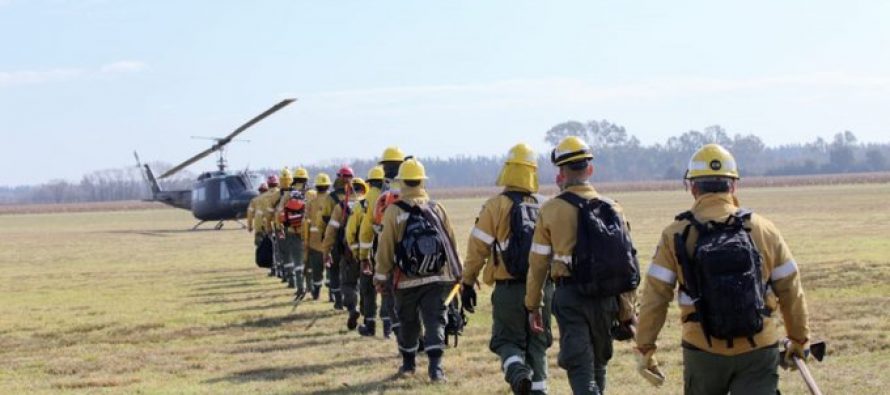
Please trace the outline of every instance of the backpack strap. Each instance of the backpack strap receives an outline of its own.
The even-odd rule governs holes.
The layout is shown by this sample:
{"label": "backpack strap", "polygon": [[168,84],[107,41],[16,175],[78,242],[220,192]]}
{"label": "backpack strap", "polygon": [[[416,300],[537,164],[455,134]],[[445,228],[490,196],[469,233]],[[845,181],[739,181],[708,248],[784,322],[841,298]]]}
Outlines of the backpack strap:
{"label": "backpack strap", "polygon": [[415,207],[402,200],[399,200],[392,203],[401,209],[406,212],[412,212],[415,208]]}
{"label": "backpack strap", "polygon": [[576,207],[580,208],[587,204],[588,200],[585,199],[572,192],[563,192],[556,197],[559,199],[561,199]]}

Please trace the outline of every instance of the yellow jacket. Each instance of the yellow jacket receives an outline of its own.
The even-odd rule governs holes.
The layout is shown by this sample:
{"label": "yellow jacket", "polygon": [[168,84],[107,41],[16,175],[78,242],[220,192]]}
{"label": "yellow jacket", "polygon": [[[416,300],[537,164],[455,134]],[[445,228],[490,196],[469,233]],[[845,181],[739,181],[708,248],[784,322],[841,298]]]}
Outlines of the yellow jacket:
{"label": "yellow jacket", "polygon": [[265,232],[270,232],[275,229],[274,226],[274,215],[275,207],[280,197],[280,189],[276,186],[261,194],[256,198],[258,200],[255,206],[255,218],[258,216]]}
{"label": "yellow jacket", "polygon": [[[284,192],[275,209],[273,217],[276,231],[284,231],[288,233],[293,233],[294,229],[290,227],[285,227],[283,223],[280,220],[281,216],[284,211],[284,208],[290,198],[290,193],[293,191],[302,191],[304,184],[296,183],[289,188],[284,190]],[[306,191],[303,191],[304,195],[304,201],[308,203],[308,198],[305,197]],[[303,232],[297,232],[297,236],[302,238]]]}
{"label": "yellow jacket", "polygon": [[[754,213],[747,224],[751,229],[750,234],[761,255],[763,281],[773,281],[765,298],[766,306],[772,311],[780,308],[788,336],[799,341],[805,341],[809,338],[808,313],[797,265],[777,228],[768,220]],[[675,221],[663,231],[656,252],[645,279],[636,340],[639,348],[655,348],[658,335],[665,322],[669,303],[674,297],[674,290],[685,281],[678,260],[674,244],[674,235],[683,232],[689,221]],[[704,351],[722,355],[737,355],[754,350],[745,338],[734,339],[734,348],[728,348],[725,340],[712,338],[712,347],[708,345],[699,322],[682,322],[682,340]],[[729,193],[703,194],[697,199],[691,211],[699,221],[724,220],[738,209],[738,200]],[[764,329],[753,338],[757,348],[770,347],[779,340],[777,316],[773,313],[772,317],[764,318]],[[677,296],[681,314],[684,319],[695,310],[691,299],[681,291]],[[690,234],[687,245],[688,253],[693,254],[696,238],[694,229]]]}
{"label": "yellow jacket", "polygon": [[263,227],[262,220],[262,215],[256,215],[258,202],[259,202],[259,195],[250,200],[247,210],[246,215],[246,220],[252,227],[255,233],[266,233],[266,231]]}
{"label": "yellow jacket", "polygon": [[[578,208],[561,199],[553,198],[544,203],[539,214],[529,258],[529,270],[526,281],[527,287],[525,301],[526,308],[530,310],[538,309],[543,306],[543,288],[548,274],[555,280],[561,277],[571,277],[567,264],[572,261],[577,235],[577,224]],[[631,319],[635,313],[635,291],[630,291],[618,296],[619,308],[619,320],[624,321]],[[588,200],[601,197],[591,184],[583,184],[568,187],[564,192],[570,192]],[[613,207],[617,214],[626,222],[622,208],[616,202]]]}
{"label": "yellow jacket", "polygon": [[358,236],[359,250],[358,255],[359,259],[369,259],[371,254],[371,250],[377,235],[374,229],[373,219],[377,200],[381,193],[381,189],[376,187],[371,186],[365,197],[365,205],[364,214],[362,217]]}
{"label": "yellow jacket", "polygon": [[[346,227],[348,218],[344,218],[344,213],[341,205],[334,202],[332,198],[328,199],[331,203],[332,209],[325,231],[322,241],[322,253],[330,253],[336,243],[345,241],[336,239],[341,227]],[[350,195],[350,202],[346,202],[351,211],[355,205],[354,195]],[[343,194],[341,198],[346,198]]]}
{"label": "yellow jacket", "polygon": [[[514,279],[507,270],[500,253],[508,244],[511,233],[510,224],[513,201],[503,194],[499,194],[486,201],[481,210],[469,238],[462,282],[466,284],[474,284],[480,273],[483,269],[483,281],[490,286],[498,280],[509,280]],[[541,195],[531,195],[523,200],[528,205],[539,208],[544,199]],[[517,188],[507,187],[505,191],[523,191]]]}
{"label": "yellow jacket", "polygon": [[[394,281],[396,281],[398,289],[412,288],[427,284],[440,282],[453,283],[457,280],[456,274],[451,271],[451,264],[460,265],[460,262],[446,262],[439,274],[421,277],[410,277],[398,271],[395,259],[396,244],[400,242],[407,225],[406,221],[408,216],[401,208],[394,204],[387,207],[384,214],[382,231],[379,237],[375,259],[376,263],[374,279],[378,281],[386,281],[389,275],[396,272]],[[402,187],[400,200],[413,206],[429,203],[429,197],[421,187]],[[440,204],[435,203],[433,209],[438,215],[451,241],[455,242],[453,230],[445,210]]]}
{"label": "yellow jacket", "polygon": [[360,199],[354,207],[350,216],[347,221],[345,235],[346,233],[346,242],[352,251],[354,257],[358,257],[360,252],[359,234],[361,225],[365,216],[365,212],[367,208],[367,200],[362,197]]}
{"label": "yellow jacket", "polygon": [[[323,251],[322,241],[323,239],[323,232],[326,230],[327,224],[326,218],[329,218],[332,208],[333,202],[328,192],[319,192],[315,198],[309,202],[306,212],[307,214],[303,222],[304,240],[309,240],[309,248],[319,252]],[[308,258],[308,253],[303,255]]]}

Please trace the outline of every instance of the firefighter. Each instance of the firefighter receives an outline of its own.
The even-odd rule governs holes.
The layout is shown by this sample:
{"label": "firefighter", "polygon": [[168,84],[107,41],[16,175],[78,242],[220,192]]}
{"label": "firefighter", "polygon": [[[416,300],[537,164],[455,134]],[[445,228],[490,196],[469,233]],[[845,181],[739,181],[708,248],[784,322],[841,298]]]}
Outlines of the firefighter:
{"label": "firefighter", "polygon": [[[564,194],[573,194],[564,198],[589,200],[607,200],[598,194],[589,181],[593,171],[591,149],[580,139],[573,136],[563,139],[551,153],[551,162],[558,167],[562,180],[563,194],[544,203],[538,217],[530,253],[525,305],[529,312],[529,326],[533,332],[540,333],[545,331],[544,312],[547,277],[551,277],[556,285],[552,301],[552,309],[560,329],[560,349],[558,357],[558,365],[567,371],[569,382],[574,394],[601,394],[605,387],[606,366],[612,355],[612,343],[611,330],[613,323],[620,318],[624,323],[633,318],[633,290],[619,296],[599,296],[591,291],[591,284],[580,279],[573,279],[572,265],[578,238],[579,207],[562,198]],[[627,229],[620,206],[611,204],[620,219],[622,229]]]}
{"label": "firefighter", "polygon": [[324,282],[324,270],[325,260],[322,245],[323,232],[326,227],[326,222],[323,215],[324,204],[328,202],[329,189],[332,183],[329,176],[325,173],[319,173],[315,178],[315,185],[316,197],[309,200],[305,218],[303,222],[303,240],[308,240],[308,253],[304,255],[304,265],[308,265],[311,271],[312,281],[311,293],[314,300],[319,300],[321,287]]}
{"label": "firefighter", "polygon": [[293,259],[293,251],[294,239],[288,240],[288,226],[283,222],[284,218],[284,207],[290,198],[291,188],[293,181],[292,172],[285,166],[281,171],[279,177],[279,194],[278,199],[274,207],[273,219],[272,223],[277,242],[276,245],[276,259],[280,268],[279,276],[282,282],[287,282],[289,288],[294,288],[293,277],[293,271],[296,263]]}
{"label": "firefighter", "polygon": [[[293,282],[296,286],[295,297],[295,301],[301,301],[311,288],[311,277],[308,273],[307,265],[303,263],[306,252],[302,229],[302,221],[307,218],[307,213],[309,197],[309,179],[310,175],[304,167],[299,167],[294,170],[292,188],[292,197],[300,199],[290,199],[293,200],[302,200],[302,202],[291,202],[293,208],[286,210],[288,215],[292,216],[299,215],[299,224],[293,223],[290,224],[294,234],[293,240],[290,245],[292,253],[292,259],[295,264],[293,272]],[[302,205],[302,209],[297,207]],[[295,216],[292,220],[296,220]]]}
{"label": "firefighter", "polygon": [[[736,161],[727,150],[716,144],[707,144],[697,151],[690,160],[686,176],[695,200],[690,211],[683,213],[663,231],[645,279],[636,341],[639,373],[654,386],[662,385],[665,380],[655,357],[658,335],[665,322],[669,304],[677,288],[682,327],[682,340],[685,394],[777,394],[777,366],[780,362],[778,321],[780,312],[788,340],[786,363],[794,356],[805,360],[809,353],[808,312],[797,264],[779,231],[772,222],[761,216],[740,208],[736,194],[739,175]],[[723,267],[718,272],[710,269],[716,262]],[[728,281],[736,285],[725,286]]]}
{"label": "firefighter", "polygon": [[[357,235],[360,216],[364,208],[365,197],[368,187],[364,180],[360,178],[352,178],[351,189],[349,193],[349,200],[334,208],[324,240],[324,246],[326,250],[334,246],[330,244],[339,244],[341,252],[340,265],[340,286],[344,308],[348,311],[347,329],[351,331],[356,329],[360,315],[359,308],[359,279],[361,270],[357,258],[358,248]],[[334,229],[333,225],[336,221],[340,223],[340,227]],[[330,241],[333,237],[334,241]]]}
{"label": "firefighter", "polygon": [[[355,257],[360,257],[362,253],[360,234],[366,216],[373,215],[367,213],[370,207],[379,195],[384,182],[385,176],[383,166],[378,165],[370,169],[367,176],[368,191],[358,205],[350,218],[347,233],[348,241],[350,245],[354,244],[358,247],[355,252]],[[376,336],[376,316],[378,311],[377,294],[373,284],[373,267],[367,257],[367,251],[365,251],[366,257],[360,260],[360,276],[359,280],[360,312],[364,318],[363,323],[358,330],[359,334],[363,336]],[[382,308],[380,317],[388,323],[389,319],[388,315],[384,315]]]}
{"label": "firefighter", "polygon": [[542,313],[544,332],[532,334],[527,327],[526,311],[523,305],[517,302],[525,299],[529,251],[539,208],[544,199],[538,194],[537,161],[534,152],[528,144],[519,144],[511,148],[497,182],[504,190],[485,202],[469,238],[461,289],[462,305],[468,311],[473,313],[476,302],[475,285],[480,274],[487,285],[495,287],[492,296],[492,332],[489,349],[499,356],[505,379],[516,394],[546,393],[547,364],[546,350],[553,343],[550,328],[550,301],[553,291],[553,283],[547,280],[544,290]]}
{"label": "firefighter", "polygon": [[332,248],[324,249],[324,241],[322,246],[324,255],[326,271],[326,280],[329,291],[329,302],[333,302],[335,310],[343,310],[343,302],[340,284],[340,262],[344,252],[341,243],[337,243],[334,237],[340,234],[339,230],[345,223],[345,218],[336,219],[333,226],[334,230],[332,236],[326,237],[334,209],[340,206],[348,206],[351,202],[351,181],[355,174],[350,167],[344,165],[338,171],[333,185],[334,191],[320,202],[322,220],[324,225],[320,229],[323,233],[322,239],[331,239],[326,241]]}
{"label": "firefighter", "polygon": [[266,192],[268,189],[267,183],[261,183],[258,189],[259,194],[250,200],[246,214],[247,227],[248,232],[253,233],[255,238],[255,244],[258,248],[264,236],[265,232],[262,226],[262,222],[261,221],[262,215],[256,215],[257,206],[259,201],[259,196]]}
{"label": "firefighter", "polygon": [[[359,255],[362,267],[366,268],[365,272],[373,272],[374,262],[374,250],[378,240],[378,236],[382,229],[382,214],[386,208],[377,204],[383,194],[384,202],[393,201],[398,197],[398,184],[394,180],[398,173],[400,166],[405,159],[405,154],[397,147],[388,147],[384,151],[378,164],[382,167],[384,175],[382,182],[371,180],[370,187],[367,197],[368,205],[365,216],[363,217],[359,235]],[[392,332],[399,329],[398,319],[394,309],[393,288],[391,283],[382,288],[381,296],[380,315],[383,327],[383,337],[389,338]],[[367,321],[365,325],[359,328],[359,333],[365,336],[374,336],[376,331],[376,321]]]}
{"label": "firefighter", "polygon": [[[257,203],[255,207],[255,219],[258,215],[264,233],[263,237],[267,237],[275,243],[275,239],[273,217],[277,201],[280,196],[279,186],[279,179],[275,174],[267,177],[266,183],[269,189],[257,197]],[[279,268],[273,262],[269,275],[270,277],[278,275]]]}
{"label": "firefighter", "polygon": [[397,335],[398,345],[402,358],[402,364],[398,371],[401,376],[412,375],[415,371],[415,361],[423,325],[425,350],[429,360],[428,373],[432,382],[443,382],[445,378],[442,362],[445,344],[446,307],[444,303],[447,295],[460,278],[462,267],[457,253],[453,232],[447,214],[441,205],[431,202],[422,182],[427,179],[423,165],[415,159],[408,159],[400,166],[397,179],[401,184],[400,200],[386,208],[375,258],[376,262],[374,280],[376,288],[382,289],[392,277],[395,290],[395,304],[401,327]]}

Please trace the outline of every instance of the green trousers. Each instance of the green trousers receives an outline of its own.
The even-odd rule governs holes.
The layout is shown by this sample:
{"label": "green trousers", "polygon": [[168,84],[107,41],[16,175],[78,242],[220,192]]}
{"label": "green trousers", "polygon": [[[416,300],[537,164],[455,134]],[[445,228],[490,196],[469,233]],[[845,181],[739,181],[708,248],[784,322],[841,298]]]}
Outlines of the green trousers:
{"label": "green trousers", "polygon": [[615,297],[601,298],[593,297],[586,293],[583,286],[570,284],[557,287],[553,297],[552,308],[560,330],[560,349],[558,357],[558,365],[566,370],[572,391],[575,395],[586,394],[597,395],[602,394],[606,386],[606,366],[612,356],[613,350],[610,328],[618,313],[618,304]]}
{"label": "green trousers", "polygon": [[360,306],[360,312],[366,321],[374,321],[376,316],[378,307],[377,302],[377,294],[373,282],[373,274],[360,274],[359,284]]}
{"label": "green trousers", "polygon": [[311,271],[312,281],[312,289],[316,290],[320,289],[324,282],[325,267],[323,254],[315,249],[309,248],[308,257],[308,263]]}
{"label": "green trousers", "polygon": [[353,258],[350,254],[341,254],[341,258],[339,266],[340,282],[340,289],[343,296],[343,305],[349,312],[358,311],[360,265],[358,261]]}
{"label": "green trousers", "polygon": [[410,354],[416,353],[419,347],[419,338],[423,332],[425,350],[428,355],[436,355],[441,356],[444,351],[445,343],[446,308],[444,302],[451,287],[446,283],[432,283],[410,288],[399,289],[395,290],[395,307],[401,326],[397,336],[399,351]]}
{"label": "green trousers", "polygon": [[752,395],[777,395],[778,377],[779,349],[775,345],[734,356],[725,356],[685,347],[683,349],[684,377],[684,394],[689,395],[726,395],[726,393]]}
{"label": "green trousers", "polygon": [[285,267],[291,277],[292,276],[296,288],[299,292],[304,289],[303,278],[304,267],[303,263],[303,256],[304,250],[302,238],[292,231],[287,231],[285,241],[284,239],[285,261]]}
{"label": "green trousers", "polygon": [[542,310],[545,332],[540,334],[531,333],[528,325],[527,312],[522,302],[525,298],[526,286],[524,281],[502,281],[497,283],[491,296],[493,325],[491,338],[489,346],[492,352],[496,353],[500,358],[506,382],[511,384],[531,373],[533,394],[546,394],[547,365],[546,352],[553,340],[551,329],[551,301],[553,293],[553,283],[547,280],[544,291],[544,306]]}

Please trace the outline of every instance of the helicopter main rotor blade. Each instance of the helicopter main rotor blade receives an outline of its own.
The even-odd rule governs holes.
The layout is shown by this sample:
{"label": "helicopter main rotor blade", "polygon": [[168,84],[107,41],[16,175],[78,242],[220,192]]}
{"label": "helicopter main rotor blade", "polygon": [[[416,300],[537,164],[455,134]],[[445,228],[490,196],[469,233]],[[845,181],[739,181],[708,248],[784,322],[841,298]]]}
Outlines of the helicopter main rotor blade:
{"label": "helicopter main rotor blade", "polygon": [[161,179],[171,176],[184,168],[213,153],[219,150],[227,144],[232,141],[232,139],[257,123],[295,101],[295,98],[287,98],[276,104],[239,127],[225,137],[220,139],[210,148],[198,154],[169,170],[160,176]]}

